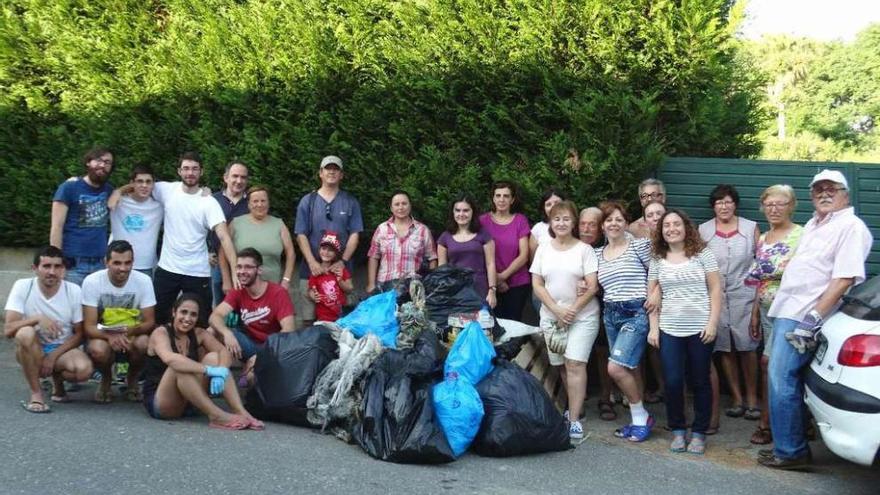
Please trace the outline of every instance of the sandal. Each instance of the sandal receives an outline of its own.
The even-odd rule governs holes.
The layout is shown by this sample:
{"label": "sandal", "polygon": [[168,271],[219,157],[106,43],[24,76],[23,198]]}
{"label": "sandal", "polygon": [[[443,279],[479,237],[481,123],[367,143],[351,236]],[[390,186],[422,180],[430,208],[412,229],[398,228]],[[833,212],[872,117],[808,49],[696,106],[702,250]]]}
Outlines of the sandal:
{"label": "sandal", "polygon": [[757,445],[765,445],[769,444],[773,442],[773,438],[771,430],[768,428],[761,427],[760,424],[753,433],[750,439],[750,443]]}
{"label": "sandal", "polygon": [[617,414],[611,402],[603,399],[598,400],[598,407],[600,419],[607,421],[612,421],[617,419]]}
{"label": "sandal", "polygon": [[708,436],[714,435],[718,433],[721,427],[717,426],[709,426],[711,427],[707,428],[704,434]]}
{"label": "sandal", "polygon": [[691,440],[688,444],[686,451],[691,454],[700,455],[704,455],[706,448],[705,434],[693,433]]}
{"label": "sandal", "polygon": [[22,408],[27,411],[31,413],[40,414],[50,413],[51,411],[48,405],[41,401],[37,400],[32,400],[29,402],[21,401],[20,403]]}
{"label": "sandal", "polygon": [[209,427],[217,429],[226,430],[242,430],[247,429],[250,425],[250,421],[243,417],[236,415],[232,415],[231,419],[225,423],[212,422],[214,421],[209,422]]}
{"label": "sandal", "polygon": [[143,396],[141,392],[138,388],[127,388],[125,397],[128,402],[143,402]]}
{"label": "sandal", "polygon": [[655,423],[653,416],[649,416],[646,426],[630,424],[616,430],[615,429],[614,435],[619,438],[624,438],[631,442],[638,443],[642,442],[648,439]]}
{"label": "sandal", "polygon": [[673,439],[670,445],[670,451],[677,453],[685,452],[687,450],[687,446],[685,438],[686,430],[673,430]]}
{"label": "sandal", "polygon": [[57,403],[68,403],[72,400],[66,393],[64,394],[57,395],[53,394],[50,398],[51,401]]}
{"label": "sandal", "polygon": [[646,393],[644,399],[644,403],[649,404],[655,404],[663,402],[663,396],[661,392],[657,391],[658,392],[650,392]]}
{"label": "sandal", "polygon": [[114,397],[110,390],[102,390],[99,388],[95,393],[93,400],[93,402],[100,404],[108,404],[112,402]]}
{"label": "sandal", "polygon": [[757,407],[747,407],[744,413],[744,419],[752,421],[759,420],[761,416],[761,409]]}
{"label": "sandal", "polygon": [[738,418],[744,416],[747,410],[744,405],[740,404],[725,410],[725,415],[732,418]]}

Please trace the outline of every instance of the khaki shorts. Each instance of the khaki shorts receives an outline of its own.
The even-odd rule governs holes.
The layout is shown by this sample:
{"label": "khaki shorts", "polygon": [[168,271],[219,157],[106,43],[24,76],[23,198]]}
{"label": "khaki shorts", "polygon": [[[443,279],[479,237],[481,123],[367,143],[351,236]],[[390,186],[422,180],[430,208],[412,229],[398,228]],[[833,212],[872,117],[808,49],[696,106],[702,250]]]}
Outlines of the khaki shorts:
{"label": "khaki shorts", "polygon": [[308,297],[309,286],[308,285],[308,279],[304,279],[300,278],[293,299],[297,315],[301,321],[315,321],[315,302]]}
{"label": "khaki shorts", "polygon": [[[585,320],[577,321],[569,327],[568,338],[564,355],[550,352],[548,348],[548,356],[550,364],[554,366],[559,366],[563,365],[566,359],[580,362],[587,363],[593,346],[599,333],[600,320],[598,315],[588,316]],[[552,320],[541,319],[541,328],[547,328]]]}

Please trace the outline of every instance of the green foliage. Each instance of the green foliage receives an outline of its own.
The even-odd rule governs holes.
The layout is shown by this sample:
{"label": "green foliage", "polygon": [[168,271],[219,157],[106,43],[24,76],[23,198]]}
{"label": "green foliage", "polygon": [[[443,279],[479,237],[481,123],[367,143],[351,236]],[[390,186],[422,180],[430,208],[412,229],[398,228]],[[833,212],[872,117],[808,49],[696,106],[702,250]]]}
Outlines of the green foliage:
{"label": "green foliage", "polygon": [[82,172],[78,157],[92,145],[103,144],[115,150],[118,169],[111,180],[118,185],[133,164],[150,163],[167,179],[174,178],[175,157],[184,149],[198,149],[205,158],[209,180],[216,189],[223,165],[235,156],[248,163],[256,180],[271,185],[275,210],[291,220],[294,201],[316,185],[317,162],[325,153],[339,154],[345,160],[346,186],[362,201],[368,227],[387,217],[387,196],[393,188],[408,188],[422,218],[435,228],[442,225],[449,197],[463,190],[489,200],[488,184],[492,179],[511,178],[522,184],[531,217],[536,216],[538,194],[549,185],[563,185],[584,205],[608,197],[631,197],[634,185],[659,164],[663,155],[743,156],[757,152],[756,129],[760,123],[755,80],[738,64],[727,18],[731,2],[722,0],[207,0],[196,2],[177,0],[12,0],[0,6],[0,188],[11,193],[11,203],[0,215],[0,245],[30,245],[46,241],[51,194],[64,177]]}
{"label": "green foliage", "polygon": [[763,39],[750,44],[749,51],[772,82],[768,87],[768,101],[776,115],[782,115],[786,129],[784,135],[779,132],[780,119],[771,123],[762,135],[765,145],[760,156],[764,158],[880,162],[880,40],[880,24],[874,24],[863,30],[852,43],[827,42],[778,36]]}

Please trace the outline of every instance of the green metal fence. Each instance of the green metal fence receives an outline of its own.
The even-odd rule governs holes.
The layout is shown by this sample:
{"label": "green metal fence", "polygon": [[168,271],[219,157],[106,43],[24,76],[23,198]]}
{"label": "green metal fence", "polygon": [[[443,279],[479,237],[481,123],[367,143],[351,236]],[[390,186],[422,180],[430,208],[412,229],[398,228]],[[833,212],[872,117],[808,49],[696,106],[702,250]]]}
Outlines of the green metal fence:
{"label": "green metal fence", "polygon": [[759,222],[762,230],[768,229],[766,219],[759,209],[759,196],[766,187],[775,184],[788,184],[795,188],[798,204],[794,217],[795,222],[803,224],[811,217],[813,209],[809,194],[809,182],[818,171],[827,168],[841,171],[849,181],[851,202],[860,218],[868,225],[875,240],[866,268],[870,275],[880,274],[880,164],[805,162],[701,158],[668,158],[660,168],[658,178],[666,184],[668,205],[685,209],[695,221],[702,222],[712,217],[712,210],[709,205],[708,196],[714,186],[723,183],[735,185],[741,197],[739,215]]}

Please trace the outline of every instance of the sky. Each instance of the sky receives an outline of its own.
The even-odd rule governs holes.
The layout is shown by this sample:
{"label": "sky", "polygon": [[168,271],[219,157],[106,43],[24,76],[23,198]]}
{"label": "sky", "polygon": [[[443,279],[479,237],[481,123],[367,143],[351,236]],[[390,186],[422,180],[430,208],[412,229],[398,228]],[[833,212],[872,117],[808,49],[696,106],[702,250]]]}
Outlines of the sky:
{"label": "sky", "polygon": [[764,34],[791,34],[825,40],[839,39],[845,41],[851,41],[859,31],[873,22],[880,22],[880,0],[749,0],[746,12],[747,18],[741,30],[745,38],[756,38]]}

